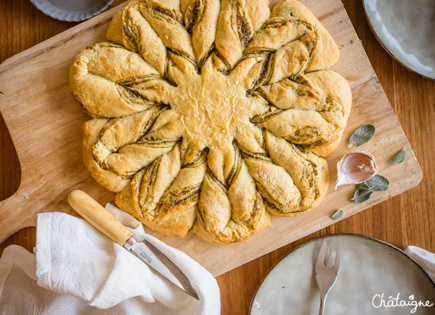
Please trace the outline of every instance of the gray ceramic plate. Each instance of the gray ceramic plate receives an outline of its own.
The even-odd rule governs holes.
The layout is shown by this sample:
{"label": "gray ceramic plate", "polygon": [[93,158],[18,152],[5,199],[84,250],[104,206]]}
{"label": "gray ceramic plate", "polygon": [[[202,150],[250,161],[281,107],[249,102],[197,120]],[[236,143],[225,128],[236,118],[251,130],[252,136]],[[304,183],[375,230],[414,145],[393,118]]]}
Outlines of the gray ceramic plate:
{"label": "gray ceramic plate", "polygon": [[363,0],[364,7],[368,21],[375,35],[387,51],[400,63],[409,69],[429,79],[435,79],[435,0]]}
{"label": "gray ceramic plate", "polygon": [[[359,235],[351,234],[337,234],[308,241],[295,249],[275,266],[262,283],[253,299],[250,314],[277,314],[318,314],[319,309],[320,297],[314,277],[314,266],[322,241],[335,243],[339,242],[341,247],[341,261],[337,282],[328,295],[324,314],[368,315],[366,314],[435,314],[435,284],[423,269],[403,251],[385,242]],[[432,307],[420,306],[412,313],[412,303],[420,302],[434,304]],[[395,306],[387,307],[392,299],[396,299],[399,295],[398,303],[411,304],[410,306]]]}
{"label": "gray ceramic plate", "polygon": [[106,9],[114,0],[31,0],[31,2],[41,11],[45,14],[55,19],[66,21],[81,21],[86,20],[100,13]]}

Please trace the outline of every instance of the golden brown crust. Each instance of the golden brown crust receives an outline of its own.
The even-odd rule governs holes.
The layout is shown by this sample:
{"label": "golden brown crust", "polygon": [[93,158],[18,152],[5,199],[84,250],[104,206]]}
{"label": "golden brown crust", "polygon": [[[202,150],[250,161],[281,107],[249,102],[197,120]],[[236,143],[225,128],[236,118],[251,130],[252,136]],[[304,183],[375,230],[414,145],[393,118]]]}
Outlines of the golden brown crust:
{"label": "golden brown crust", "polygon": [[334,151],[344,130],[350,111],[352,97],[348,83],[338,74],[327,69],[338,60],[339,51],[331,36],[309,10],[295,0],[280,0],[270,13],[267,0],[134,0],[115,14],[107,32],[108,42],[96,44],[82,51],[76,58],[70,70],[70,87],[74,96],[92,118],[83,125],[83,153],[85,166],[99,184],[117,193],[115,200],[117,205],[156,231],[172,236],[183,237],[191,230],[204,240],[216,244],[228,244],[244,240],[271,225],[269,213],[280,216],[293,216],[312,210],[327,193],[329,179],[327,162],[323,159]]}
{"label": "golden brown crust", "polygon": [[310,24],[315,28],[317,35],[316,49],[314,51],[306,70],[308,72],[318,70],[327,69],[338,61],[340,53],[339,48],[329,33],[311,12],[311,11],[298,1],[294,0],[280,0],[274,7],[271,14],[272,17],[278,17],[286,19],[294,19],[303,21]]}

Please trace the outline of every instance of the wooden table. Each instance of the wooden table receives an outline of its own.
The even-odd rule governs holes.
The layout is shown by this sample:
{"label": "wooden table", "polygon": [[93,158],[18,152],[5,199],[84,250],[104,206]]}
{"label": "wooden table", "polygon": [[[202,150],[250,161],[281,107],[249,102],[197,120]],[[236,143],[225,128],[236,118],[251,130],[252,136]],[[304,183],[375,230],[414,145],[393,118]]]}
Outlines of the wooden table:
{"label": "wooden table", "polygon": [[[421,77],[406,69],[389,56],[377,41],[370,29],[365,18],[361,0],[343,0],[346,9],[371,62],[421,165],[424,174],[422,182],[415,188],[347,219],[268,254],[218,277],[217,280],[221,290],[222,314],[247,314],[252,298],[257,288],[273,266],[296,246],[310,239],[323,235],[338,233],[356,233],[366,235],[383,240],[403,249],[408,245],[416,245],[435,252],[435,169],[433,161],[435,152],[435,82]],[[27,0],[0,1],[0,62],[77,24],[57,21],[46,16],[40,12]],[[0,116],[0,200],[5,199],[17,190],[20,180],[20,166],[12,143],[2,118]],[[0,254],[7,245],[18,244],[31,251],[35,244],[35,228],[27,228],[17,233],[0,245]],[[115,0],[113,6],[123,1]]]}

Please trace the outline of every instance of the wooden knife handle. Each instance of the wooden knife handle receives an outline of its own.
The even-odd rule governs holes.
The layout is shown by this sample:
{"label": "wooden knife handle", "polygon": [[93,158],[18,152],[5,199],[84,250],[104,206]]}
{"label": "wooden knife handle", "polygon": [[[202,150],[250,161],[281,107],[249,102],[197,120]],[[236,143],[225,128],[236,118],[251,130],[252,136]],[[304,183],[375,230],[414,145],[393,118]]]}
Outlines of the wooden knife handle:
{"label": "wooden knife handle", "polygon": [[79,190],[73,190],[68,197],[68,201],[72,208],[95,227],[118,244],[123,245],[133,234],[110,213],[96,201],[94,199],[84,192]]}

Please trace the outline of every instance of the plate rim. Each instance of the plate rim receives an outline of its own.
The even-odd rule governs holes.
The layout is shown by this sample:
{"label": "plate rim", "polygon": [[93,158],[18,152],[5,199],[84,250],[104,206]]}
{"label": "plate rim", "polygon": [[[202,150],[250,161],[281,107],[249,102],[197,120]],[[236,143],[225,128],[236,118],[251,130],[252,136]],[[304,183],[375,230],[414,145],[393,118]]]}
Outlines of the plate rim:
{"label": "plate rim", "polygon": [[414,73],[426,79],[428,79],[432,81],[435,81],[435,76],[431,77],[421,73],[416,70],[411,68],[401,61],[400,58],[395,55],[394,54],[382,40],[378,33],[376,31],[373,25],[369,15],[367,11],[367,0],[363,0],[363,7],[366,19],[371,30],[378,42],[391,57],[402,66]]}
{"label": "plate rim", "polygon": [[424,274],[429,280],[435,288],[435,280],[431,278],[427,272],[423,268],[415,259],[410,256],[403,250],[385,241],[369,236],[361,234],[355,233],[336,233],[334,234],[325,235],[313,238],[297,246],[291,250],[284,256],[274,263],[267,272],[266,275],[261,282],[257,287],[253,295],[252,296],[248,311],[248,315],[252,314],[252,309],[255,298],[261,286],[272,271],[276,266],[288,256],[298,249],[314,241],[319,240],[325,238],[339,236],[350,236],[358,238],[363,238],[380,243],[389,247],[393,249],[402,254],[413,262]]}
{"label": "plate rim", "polygon": [[68,13],[67,15],[59,15],[54,11],[50,10],[50,8],[60,8],[54,5],[50,2],[46,0],[30,0],[31,3],[40,11],[46,15],[54,19],[62,21],[71,22],[79,22],[87,20],[101,13],[105,10],[112,4],[114,0],[108,0],[104,1],[104,3],[99,9],[95,10],[91,10],[86,13],[76,13],[73,11],[69,11],[62,9],[61,10]]}

